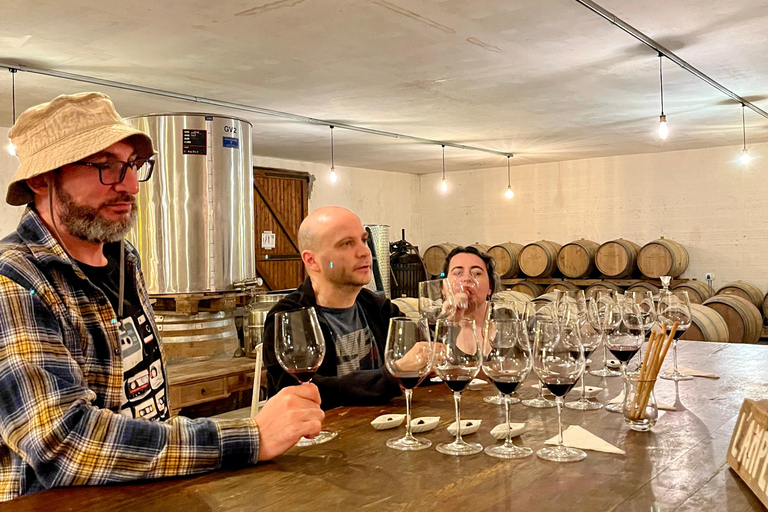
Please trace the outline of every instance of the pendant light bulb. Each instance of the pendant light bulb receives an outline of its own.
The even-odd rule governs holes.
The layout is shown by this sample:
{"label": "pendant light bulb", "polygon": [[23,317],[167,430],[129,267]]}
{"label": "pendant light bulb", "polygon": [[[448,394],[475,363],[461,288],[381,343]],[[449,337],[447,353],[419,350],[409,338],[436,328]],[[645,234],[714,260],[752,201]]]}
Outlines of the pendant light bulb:
{"label": "pendant light bulb", "polygon": [[8,153],[13,156],[16,156],[16,149],[14,144],[9,139],[9,143],[7,147]]}
{"label": "pendant light bulb", "polygon": [[514,197],[514,193],[511,188],[510,186],[505,193],[505,197],[509,199],[515,198]]}
{"label": "pendant light bulb", "polygon": [[507,155],[507,161],[508,187],[504,195],[505,195],[506,198],[511,199],[514,197],[514,192],[512,191],[511,184],[511,174],[510,159],[512,155],[510,154],[511,155]]}
{"label": "pendant light bulb", "polygon": [[746,148],[744,148],[741,155],[740,160],[743,165],[748,165],[751,161],[751,157],[748,152]]}
{"label": "pendant light bulb", "polygon": [[335,168],[334,151],[334,126],[330,126],[330,131],[331,153],[331,161],[330,174],[329,178],[331,183],[334,184],[337,182],[338,178]]}
{"label": "pendant light bulb", "polygon": [[441,181],[441,185],[442,191],[443,193],[447,192],[448,188],[447,180],[444,177]]}
{"label": "pendant light bulb", "polygon": [[335,168],[332,167],[331,170],[330,175],[330,179],[331,183],[335,184],[337,182],[338,178]]}
{"label": "pendant light bulb", "polygon": [[666,120],[666,116],[665,115],[661,115],[659,119],[660,119],[659,125],[658,132],[659,137],[663,140],[667,139],[669,132]]}

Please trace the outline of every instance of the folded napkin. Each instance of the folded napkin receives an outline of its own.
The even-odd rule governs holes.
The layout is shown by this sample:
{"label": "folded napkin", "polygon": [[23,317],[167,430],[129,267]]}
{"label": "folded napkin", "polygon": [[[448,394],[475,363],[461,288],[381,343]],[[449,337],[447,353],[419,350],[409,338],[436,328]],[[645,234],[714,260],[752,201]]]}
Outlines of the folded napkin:
{"label": "folded napkin", "polygon": [[[657,408],[660,410],[672,411],[676,411],[675,406],[657,400]],[[619,395],[608,401],[609,404],[619,404],[623,403],[624,399],[624,390]]]}
{"label": "folded napkin", "polygon": [[[563,442],[565,446],[576,448],[624,455],[625,452],[579,426],[571,425],[563,433]],[[544,442],[545,444],[552,445],[557,445],[558,437],[556,436]]]}
{"label": "folded napkin", "polygon": [[[688,376],[708,378],[715,379],[719,379],[719,375],[714,373],[710,373],[682,366],[678,366],[678,371],[683,374]],[[667,374],[671,374],[674,368],[670,367],[663,373]]]}

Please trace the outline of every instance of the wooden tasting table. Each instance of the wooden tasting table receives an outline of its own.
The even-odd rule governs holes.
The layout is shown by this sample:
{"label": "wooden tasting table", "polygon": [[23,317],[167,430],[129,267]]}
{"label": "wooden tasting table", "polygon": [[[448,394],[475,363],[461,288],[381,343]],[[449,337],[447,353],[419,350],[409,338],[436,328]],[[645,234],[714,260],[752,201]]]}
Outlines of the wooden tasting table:
{"label": "wooden tasting table", "polygon": [[[563,411],[564,425],[578,424],[627,452],[625,456],[589,451],[585,461],[559,464],[532,457],[515,460],[499,460],[483,454],[459,457],[438,454],[433,445],[452,440],[445,427],[454,420],[453,402],[444,384],[414,390],[414,416],[441,416],[439,428],[421,435],[432,440],[433,447],[419,452],[400,452],[384,446],[387,439],[404,434],[404,427],[377,432],[368,423],[381,413],[405,413],[402,397],[383,407],[338,408],[328,413],[324,427],[339,431],[338,438],[317,447],[295,448],[275,461],[248,468],[139,484],[47,490],[0,506],[0,510],[23,512],[36,510],[111,511],[230,511],[421,510],[622,511],[716,510],[721,511],[766,510],[724,461],[737,414],[744,398],[768,399],[768,346],[695,342],[680,343],[680,364],[720,374],[720,380],[698,378],[680,383],[677,397],[674,382],[659,380],[656,389],[657,400],[677,404],[678,411],[665,413],[651,433],[632,432],[625,426],[621,415],[604,411]],[[481,391],[465,391],[463,401],[463,419],[483,419],[481,431],[467,438],[487,446],[496,442],[488,431],[503,420],[503,407],[482,403],[482,398],[495,392],[490,384]],[[537,449],[557,432],[555,409],[535,409],[513,404],[512,422],[527,422],[527,432],[515,442]],[[597,397],[604,403],[620,391],[621,378],[601,380],[588,375],[587,385],[609,386]],[[518,394],[525,398],[533,396],[533,373]]]}

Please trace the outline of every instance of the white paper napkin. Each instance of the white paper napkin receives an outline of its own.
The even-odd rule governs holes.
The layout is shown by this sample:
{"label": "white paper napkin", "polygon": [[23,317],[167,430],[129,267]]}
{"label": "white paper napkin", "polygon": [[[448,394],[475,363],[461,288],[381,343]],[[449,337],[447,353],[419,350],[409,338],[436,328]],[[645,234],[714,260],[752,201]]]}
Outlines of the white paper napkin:
{"label": "white paper napkin", "polygon": [[[583,428],[579,426],[571,425],[563,433],[563,441],[565,446],[576,448],[624,455],[626,452],[614,446]],[[556,436],[544,442],[545,444],[552,445],[557,445],[558,437]]]}
{"label": "white paper napkin", "polygon": [[[719,375],[714,373],[710,373],[686,367],[682,366],[678,366],[678,371],[685,375],[696,377],[700,377],[714,379],[720,379]],[[664,373],[669,374],[673,371],[673,367],[669,367]]]}
{"label": "white paper napkin", "polygon": [[[676,411],[676,408],[672,405],[657,400],[657,407],[659,410],[672,411]],[[608,401],[609,404],[619,404],[623,403],[624,399],[624,390],[619,395]]]}

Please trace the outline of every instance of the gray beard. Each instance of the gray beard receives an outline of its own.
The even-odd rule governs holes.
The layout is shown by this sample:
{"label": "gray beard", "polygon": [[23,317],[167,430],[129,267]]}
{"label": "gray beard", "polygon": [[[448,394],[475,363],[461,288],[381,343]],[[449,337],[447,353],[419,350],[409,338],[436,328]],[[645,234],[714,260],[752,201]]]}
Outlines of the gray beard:
{"label": "gray beard", "polygon": [[134,196],[126,195],[129,199],[121,196],[120,201],[130,200],[134,205],[129,218],[124,221],[111,221],[104,218],[100,213],[100,209],[78,204],[74,201],[73,197],[66,192],[58,185],[55,189],[59,204],[59,218],[61,223],[66,229],[69,234],[86,242],[95,243],[108,243],[122,240],[135,222],[136,212]]}

